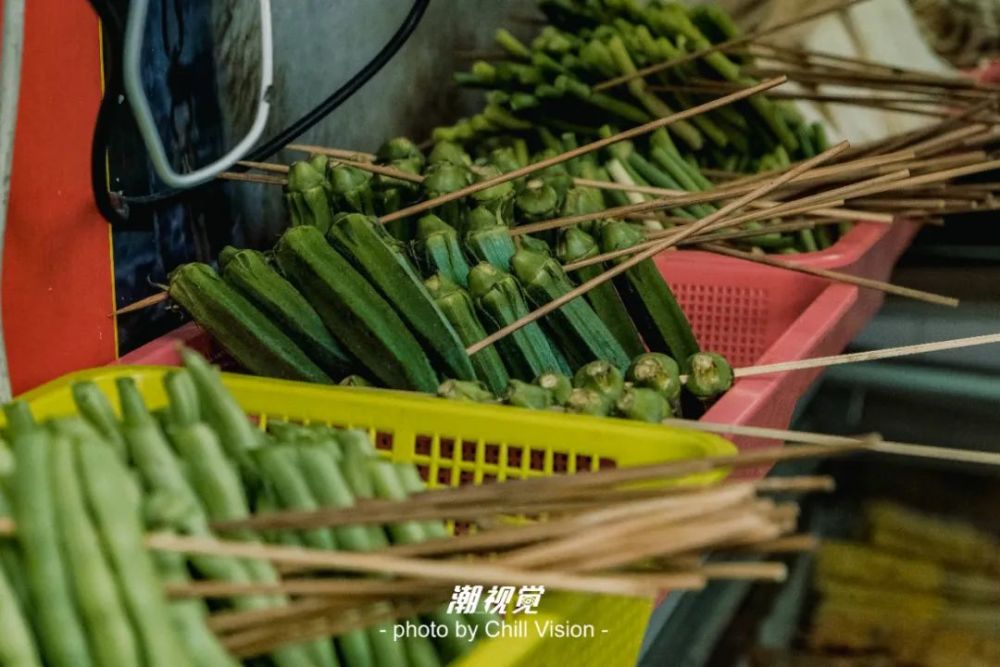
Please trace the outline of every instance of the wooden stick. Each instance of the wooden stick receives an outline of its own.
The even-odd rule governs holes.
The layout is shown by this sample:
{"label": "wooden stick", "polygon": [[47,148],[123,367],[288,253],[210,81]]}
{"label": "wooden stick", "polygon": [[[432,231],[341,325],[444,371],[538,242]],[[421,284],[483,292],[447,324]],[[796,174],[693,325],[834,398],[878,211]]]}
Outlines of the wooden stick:
{"label": "wooden stick", "polygon": [[731,425],[692,420],[676,419],[667,419],[662,422],[668,425],[697,430],[729,436],[740,436],[781,441],[793,441],[816,444],[833,443],[840,445],[854,444],[863,450],[918,458],[995,466],[1000,466],[1000,453],[902,443],[873,439],[861,440],[847,436],[832,436],[815,433],[758,427]]}
{"label": "wooden stick", "polygon": [[226,180],[249,182],[271,185],[287,185],[287,179],[285,178],[239,172],[224,172],[219,174],[218,178]]}
{"label": "wooden stick", "polygon": [[492,584],[542,585],[561,590],[647,597],[652,592],[630,581],[625,577],[584,577],[544,571],[527,571],[493,565],[456,562],[443,563],[372,553],[356,553],[216,540],[211,538],[189,537],[158,533],[147,537],[147,546],[158,551],[267,560],[273,562],[358,572],[404,575],[437,581],[458,582],[473,581]]}
{"label": "wooden stick", "polygon": [[736,200],[730,202],[713,213],[690,225],[685,226],[648,249],[633,256],[527,315],[489,335],[483,340],[468,347],[467,352],[470,356],[526,325],[555,310],[595,287],[626,271],[637,264],[650,258],[702,230],[732,212],[766,195],[792,179],[840,153],[849,145],[845,142],[837,145]]}
{"label": "wooden stick", "polygon": [[715,562],[711,563],[705,563],[693,569],[693,572],[701,575],[710,580],[761,580],[777,582],[781,582],[786,580],[788,573],[787,567],[784,563],[776,562]]}
{"label": "wooden stick", "polygon": [[299,620],[285,624],[280,623],[266,624],[227,636],[222,639],[223,647],[235,657],[242,659],[269,654],[278,648],[291,644],[343,634],[350,631],[364,629],[377,624],[391,623],[399,619],[419,616],[430,612],[441,605],[440,599],[416,604],[398,604],[390,607],[374,605],[365,610],[351,610],[355,613],[345,613],[342,609],[330,608],[325,616],[316,616],[312,623]]}
{"label": "wooden stick", "polygon": [[809,534],[797,534],[783,537],[750,545],[739,547],[735,550],[741,552],[764,553],[789,553],[813,551],[818,547],[820,541],[816,536]]}
{"label": "wooden stick", "polygon": [[735,377],[747,377],[799,370],[886,359],[1000,343],[1000,333],[904,346],[806,359],[797,361],[753,366],[734,370]]}
{"label": "wooden stick", "polygon": [[522,177],[625,140],[631,139],[678,122],[733,103],[785,83],[784,77],[777,77],[720,98],[650,122],[599,140],[546,159],[494,177],[482,180],[460,189],[410,206],[380,218],[382,223],[404,218],[432,209],[440,205],[495,186]]}
{"label": "wooden stick", "polygon": [[[810,205],[800,206],[793,202],[789,202],[781,207],[723,219],[708,228],[709,232],[751,221],[797,215],[822,209],[831,205],[835,206],[841,202],[831,201],[825,201]],[[647,233],[648,240],[633,246],[592,256],[563,266],[564,270],[571,271],[638,253],[655,246],[661,239],[675,232],[670,229]],[[685,240],[692,242],[701,235]]]}
{"label": "wooden stick", "polygon": [[115,311],[115,315],[121,315],[145,309],[168,300],[170,295],[167,291],[163,291],[139,300],[121,308]]}
{"label": "wooden stick", "polygon": [[791,20],[777,24],[768,28],[691,52],[680,57],[638,69],[634,72],[609,79],[592,87],[594,91],[600,91],[615,87],[636,78],[644,78],[648,76],[701,58],[715,52],[724,52],[754,41],[771,34],[804,24],[828,14],[846,9],[865,0],[844,0],[832,6],[806,14]]}
{"label": "wooden stick", "polygon": [[711,252],[766,265],[816,276],[838,282],[875,290],[924,302],[958,308],[959,299],[948,297],[872,279],[841,272],[797,264],[792,261],[779,260],[766,255],[755,254],[716,244],[705,244],[700,246]]}
{"label": "wooden stick", "polygon": [[370,579],[324,577],[320,578],[284,579],[273,582],[235,582],[219,580],[194,581],[181,584],[167,584],[164,589],[170,598],[225,598],[241,596],[270,595],[306,595],[314,597],[372,597],[383,599],[398,597],[422,596],[435,591],[447,590],[448,586],[440,583],[392,579]]}
{"label": "wooden stick", "polygon": [[376,160],[376,155],[360,151],[353,151],[306,144],[289,144],[286,148],[291,150],[308,153],[324,155],[328,156],[356,162],[372,162]]}
{"label": "wooden stick", "polygon": [[[648,465],[589,472],[546,478],[532,478],[483,486],[468,486],[428,491],[411,497],[407,502],[414,506],[423,502],[429,502],[441,506],[448,504],[461,505],[477,502],[488,502],[511,497],[521,498],[558,489],[566,490],[589,491],[635,482],[667,479],[704,473],[721,468],[740,468],[772,463],[778,461],[844,454],[860,449],[864,444],[860,439],[845,445],[841,436],[831,436],[831,440],[812,446],[760,449],[727,456],[691,459]],[[213,528],[223,532],[245,528],[260,529],[284,519],[299,519],[325,513],[334,514],[338,510],[326,509],[315,512],[277,512],[236,521],[213,522]],[[375,501],[384,505],[387,501]]]}
{"label": "wooden stick", "polygon": [[244,161],[238,161],[237,165],[251,169],[255,169],[263,171],[275,173],[288,174],[290,170],[290,166],[279,163],[264,162]]}
{"label": "wooden stick", "polygon": [[367,159],[358,159],[356,154],[354,159],[345,157],[350,152],[345,150],[311,145],[302,146],[297,144],[288,146],[288,148],[335,158],[338,162],[358,169],[415,183],[422,183],[425,178],[421,175],[408,172],[389,166],[379,165]]}
{"label": "wooden stick", "polygon": [[920,128],[888,137],[858,148],[858,153],[863,156],[876,151],[889,152],[903,149],[909,144],[919,142],[931,137],[939,135],[961,125],[980,112],[990,108],[996,106],[996,100],[991,98],[980,102],[958,112],[954,117],[936,122],[926,127]]}
{"label": "wooden stick", "polygon": [[[580,178],[573,178],[574,184],[578,186],[654,195],[661,197],[682,197],[690,195],[691,191],[676,190],[649,186],[626,184],[609,181],[596,180]],[[838,217],[849,221],[869,220],[868,216],[874,216],[870,221],[889,223],[893,222],[893,216],[865,211],[855,211],[843,209],[814,210],[811,214],[821,217]],[[755,208],[766,208],[779,205],[781,203],[771,200],[760,200],[751,205]]]}

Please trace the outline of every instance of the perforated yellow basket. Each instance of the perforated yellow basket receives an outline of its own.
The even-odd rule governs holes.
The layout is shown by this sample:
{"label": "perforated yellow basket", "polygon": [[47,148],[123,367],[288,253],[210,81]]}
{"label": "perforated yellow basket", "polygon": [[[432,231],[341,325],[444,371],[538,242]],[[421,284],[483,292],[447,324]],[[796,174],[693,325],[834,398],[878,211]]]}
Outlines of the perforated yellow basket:
{"label": "perforated yellow basket", "polygon": [[[394,460],[416,463],[431,486],[472,484],[690,458],[729,455],[737,451],[730,441],[708,434],[622,420],[449,401],[415,393],[334,387],[224,374],[224,383],[247,413],[258,418],[262,426],[273,419],[368,429],[378,449]],[[460,664],[471,667],[566,665],[581,667],[634,664],[652,608],[652,600],[604,596],[546,593],[537,615],[523,616],[525,635],[482,641]],[[69,387],[76,381],[89,380],[97,383],[109,397],[116,398],[115,379],[128,375],[134,378],[151,409],[167,403],[161,380],[168,367],[119,366],[72,373],[22,396],[39,419],[76,413]],[[568,624],[593,628],[593,637],[541,637],[537,629]],[[689,478],[691,482],[713,480],[725,473],[717,472]]]}

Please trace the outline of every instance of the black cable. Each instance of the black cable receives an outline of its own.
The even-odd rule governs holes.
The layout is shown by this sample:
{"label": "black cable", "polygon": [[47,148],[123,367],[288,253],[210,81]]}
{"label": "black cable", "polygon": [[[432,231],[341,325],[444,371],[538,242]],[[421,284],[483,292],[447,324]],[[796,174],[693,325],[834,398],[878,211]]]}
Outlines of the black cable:
{"label": "black cable", "polygon": [[[326,99],[290,126],[245,156],[248,161],[265,161],[293,140],[310,129],[353,95],[387,64],[410,37],[422,19],[430,0],[415,0],[409,12],[395,33],[376,55],[356,74]],[[92,150],[92,177],[95,199],[102,214],[112,223],[125,221],[129,205],[149,205],[175,198],[192,189],[170,189],[140,196],[117,195],[108,192],[105,180],[104,154],[107,123],[112,98],[117,98],[121,90],[120,66],[107,68],[110,74],[105,96],[102,101],[96,125]],[[90,0],[102,21],[116,28],[117,39],[111,41],[111,52],[120,53],[121,35],[121,22],[111,5],[111,0]]]}

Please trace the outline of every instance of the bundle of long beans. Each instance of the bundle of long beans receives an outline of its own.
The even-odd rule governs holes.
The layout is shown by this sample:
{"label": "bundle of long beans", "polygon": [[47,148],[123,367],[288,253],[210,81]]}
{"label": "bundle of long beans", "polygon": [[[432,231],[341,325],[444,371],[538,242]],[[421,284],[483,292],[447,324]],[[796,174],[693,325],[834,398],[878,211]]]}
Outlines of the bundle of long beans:
{"label": "bundle of long beans", "polygon": [[[770,492],[829,490],[828,478],[803,478],[723,485],[652,484],[636,488],[632,481],[673,481],[697,473],[788,458],[852,451],[851,447],[792,449],[606,471],[548,480],[537,479],[485,487],[426,492],[417,467],[380,459],[364,432],[278,422],[261,431],[245,416],[206,361],[185,351],[186,368],[166,376],[167,405],[151,414],[132,379],[119,380],[120,421],[106,396],[92,383],[73,387],[79,415],[38,423],[23,403],[7,405],[0,515],[0,656],[11,665],[234,665],[238,659],[267,655],[275,665],[442,665],[473,647],[464,637],[484,637],[483,625],[496,618],[480,604],[473,613],[449,614],[440,611],[454,585],[474,583],[650,597],[667,590],[699,588],[713,578],[782,578],[785,568],[778,562],[702,562],[707,551],[775,552],[812,547],[809,538],[784,539],[795,530],[795,504],[769,499]],[[395,638],[392,623],[407,617],[453,628],[448,639]],[[445,520],[475,524],[477,532],[449,537]],[[503,517],[548,515],[547,522],[510,523]]]}

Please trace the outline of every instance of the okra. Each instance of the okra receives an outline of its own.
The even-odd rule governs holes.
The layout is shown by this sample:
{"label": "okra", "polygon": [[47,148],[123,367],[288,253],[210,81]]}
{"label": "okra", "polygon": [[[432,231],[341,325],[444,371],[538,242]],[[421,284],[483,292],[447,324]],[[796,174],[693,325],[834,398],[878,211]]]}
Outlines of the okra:
{"label": "okra", "polygon": [[489,403],[495,401],[494,394],[487,389],[483,383],[475,381],[447,380],[438,387],[437,394],[440,397],[452,400],[471,402]]}
{"label": "okra", "polygon": [[329,196],[329,186],[326,181],[324,171],[317,170],[309,161],[293,162],[289,169],[288,184],[285,191],[285,200],[292,226],[311,225],[323,228],[328,227],[332,218]]}
{"label": "okra", "polygon": [[327,169],[327,179],[330,185],[330,191],[335,211],[342,212],[353,212],[370,216],[375,215],[371,172],[366,171],[341,163],[331,163]]}
{"label": "okra", "polygon": [[[376,496],[380,499],[398,501],[406,500],[408,496],[399,477],[397,469],[392,462],[380,459],[371,459],[367,461],[368,473],[371,477]],[[388,524],[386,528],[394,544],[411,544],[425,541],[427,537],[421,523],[414,521],[403,521],[398,523]]]}
{"label": "okra", "polygon": [[[682,371],[687,372],[686,364],[689,357],[699,351],[699,347],[687,318],[665,280],[651,260],[646,260],[634,266],[614,279],[615,286],[625,303],[629,305],[644,340],[651,350],[667,353],[682,363]],[[611,222],[602,229],[602,251],[609,252],[631,247],[643,241],[642,233],[625,223]]]}
{"label": "okra", "polygon": [[166,600],[150,556],[143,543],[143,531],[139,507],[122,501],[130,495],[130,481],[127,471],[106,446],[90,442],[78,443],[77,464],[88,506],[105,552],[113,567],[120,592],[138,638],[142,663],[151,667],[175,667],[192,664],[190,660],[183,652],[170,624]]}
{"label": "okra", "polygon": [[[604,359],[623,369],[629,364],[629,356],[583,297],[581,296],[567,303],[543,319],[543,325],[567,358],[571,368],[577,368],[591,361]],[[513,271],[535,307],[540,307],[570,292],[573,286],[557,260],[522,248],[512,258]]]}
{"label": "okra", "polygon": [[126,447],[119,429],[119,423],[107,398],[95,383],[87,381],[74,383],[71,390],[77,408],[82,416],[97,430],[101,437],[113,446],[116,452],[122,460],[126,460]]}
{"label": "okra", "polygon": [[51,473],[53,501],[62,550],[68,562],[73,564],[74,576],[70,579],[75,595],[75,601],[88,632],[89,643],[96,663],[108,667],[131,667],[141,662],[137,639],[134,634],[112,567],[104,553],[93,521],[87,512],[85,498],[76,464],[76,448],[84,444],[63,435],[55,435],[51,445]]}
{"label": "okra", "polygon": [[[354,507],[355,498],[338,464],[339,459],[330,455],[330,449],[322,444],[306,444],[294,446],[298,453],[301,472],[310,490],[321,507],[344,508]],[[348,551],[370,551],[377,548],[377,544],[371,542],[369,527],[361,524],[349,524],[332,528],[339,548]]]}
{"label": "okra", "polygon": [[511,380],[502,397],[504,403],[518,407],[540,410],[547,409],[553,405],[554,400],[551,392],[543,387],[518,380]]}
{"label": "okra", "polygon": [[[473,180],[470,170],[463,164],[458,164],[448,161],[442,161],[430,165],[425,172],[422,187],[424,199],[432,199],[465,187],[471,184]],[[457,229],[462,227],[466,206],[462,199],[456,199],[435,208],[437,215]]]}
{"label": "okra", "polygon": [[[529,313],[520,287],[514,277],[489,264],[481,263],[470,271],[470,291],[484,325],[491,331],[497,331]],[[498,341],[497,349],[512,377],[528,382],[542,373],[565,370],[557,358],[549,341],[540,327],[535,321]]]}
{"label": "okra", "polygon": [[659,353],[646,353],[636,357],[626,372],[626,380],[639,388],[644,388],[656,391],[667,400],[674,412],[678,412],[682,384],[680,378],[680,371],[677,362],[666,355]]}
{"label": "okra", "polygon": [[[485,338],[487,333],[476,315],[471,298],[467,292],[454,283],[439,275],[435,275],[424,282],[435,303],[454,328],[464,346],[471,345]],[[509,377],[508,373],[495,346],[489,346],[470,358],[477,379],[495,394],[500,392],[506,384]]]}
{"label": "okra", "polygon": [[[198,394],[198,390],[192,378],[191,372],[185,369],[166,372],[163,383],[168,399],[168,404],[165,408],[171,424],[178,425],[189,425],[202,420],[200,400]],[[125,402],[121,394],[123,388],[119,385],[120,400],[124,412]]]}
{"label": "okra", "polygon": [[605,360],[597,360],[589,363],[580,368],[575,374],[573,380],[574,387],[592,390],[602,394],[611,402],[617,401],[621,396],[624,389],[624,377],[621,370],[613,364]]}
{"label": "okra", "polygon": [[[405,492],[410,495],[419,494],[426,492],[426,486],[415,464],[398,462],[394,464],[399,478]],[[449,534],[444,521],[427,520],[421,522],[425,535],[429,539],[442,539],[447,538]]]}
{"label": "okra", "polygon": [[[629,357],[633,357],[644,352],[645,348],[631,317],[620,296],[611,282],[605,282],[590,290],[585,295],[593,310],[616,339]],[[587,233],[577,227],[569,227],[563,232],[557,245],[556,254],[562,264],[569,264],[595,256],[600,253],[597,242]],[[589,281],[603,272],[601,265],[594,264],[576,270],[574,273],[580,283]]]}
{"label": "okra", "polygon": [[261,446],[262,442],[262,434],[250,421],[246,414],[223,384],[219,372],[195,351],[184,348],[182,352],[182,360],[196,387],[207,421],[213,428],[226,451],[234,460],[241,461],[247,452]]}
{"label": "okra", "polygon": [[557,191],[545,181],[538,177],[528,181],[518,193],[515,200],[515,210],[519,222],[525,223],[554,218],[558,213],[560,201]]}
{"label": "okra", "polygon": [[325,327],[320,317],[298,290],[277,272],[263,254],[254,250],[241,250],[234,254],[222,272],[223,279],[241,293],[270,318],[278,326],[325,372],[331,377],[340,377],[351,372],[357,365]]}
{"label": "okra", "polygon": [[439,274],[458,285],[467,286],[469,266],[461,249],[456,230],[435,215],[430,214],[423,217],[418,221],[416,239],[413,245],[414,254],[425,275]]}
{"label": "okra", "polygon": [[[297,464],[296,451],[285,447],[264,446],[255,452],[255,458],[264,481],[273,490],[279,509],[286,510],[315,511],[319,506]],[[315,549],[334,550],[338,547],[333,533],[326,529],[313,529],[300,531],[301,540],[304,545]]]}
{"label": "okra", "polygon": [[[508,181],[471,194],[472,199],[479,205],[492,212],[501,220],[512,220],[516,194],[514,184]],[[477,177],[478,182],[499,176],[502,172],[497,166],[490,164],[480,168]]]}
{"label": "okra", "polygon": [[567,412],[577,414],[584,414],[598,416],[608,416],[612,403],[607,396],[600,392],[589,389],[577,387],[573,389],[564,407]]}
{"label": "okra", "polygon": [[651,389],[632,387],[627,387],[620,398],[615,403],[616,412],[628,419],[653,423],[659,423],[665,418],[672,416],[669,404],[661,394]]}
{"label": "okra", "polygon": [[730,389],[733,383],[734,377],[732,367],[722,355],[702,352],[691,356],[688,362],[689,371],[687,381],[685,385],[690,393],[703,400],[708,400],[716,398]]}
{"label": "okra", "polygon": [[568,400],[573,388],[572,382],[570,378],[564,374],[551,372],[540,375],[536,378],[534,383],[538,386],[550,392],[554,405],[563,406]]}
{"label": "okra", "polygon": [[32,624],[39,643],[38,647],[46,665],[54,667],[87,667],[93,664],[83,623],[73,600],[70,565],[61,547],[56,512],[52,495],[52,438],[45,430],[23,420],[26,404],[16,403],[5,407],[18,470],[12,481],[12,502],[18,529],[17,538],[24,560],[24,570],[31,596]]}
{"label": "okra", "polygon": [[336,217],[328,237],[335,247],[353,262],[356,266],[393,306],[410,328],[432,353],[432,357],[440,366],[444,374],[460,379],[474,379],[474,373],[470,360],[455,330],[434,302],[413,266],[405,256],[395,245],[385,230],[372,219],[361,215],[350,214]]}
{"label": "okra", "polygon": [[471,159],[461,146],[453,142],[445,141],[439,141],[433,147],[427,159],[427,165],[434,165],[445,163],[462,166],[467,166],[471,164]]}
{"label": "okra", "polygon": [[421,170],[426,162],[426,158],[418,146],[411,140],[404,136],[400,136],[389,139],[380,146],[376,152],[377,161],[384,164],[399,160],[416,160]]}
{"label": "okra", "polygon": [[10,667],[43,667],[25,611],[19,603],[19,597],[12,582],[13,578],[19,576],[20,572],[8,573],[0,566],[0,664]]}
{"label": "okra", "polygon": [[275,251],[277,262],[283,272],[315,308],[334,337],[379,381],[387,387],[431,392],[437,385],[437,378],[423,349],[392,307],[344,257],[330,246],[316,229],[304,227],[288,230],[279,241]]}
{"label": "okra", "polygon": [[[300,347],[252,303],[220,278],[209,265],[198,263],[183,265],[170,274],[169,296],[186,311],[242,366],[255,374],[286,379],[325,383],[332,383],[330,377],[312,361]],[[305,225],[302,229],[314,230]]]}
{"label": "okra", "polygon": [[483,207],[478,207],[470,213],[468,218],[469,222],[468,231],[464,238],[465,246],[471,256],[480,262],[488,262],[500,270],[509,271],[511,258],[515,252],[516,248],[506,225],[499,223],[493,213]]}

